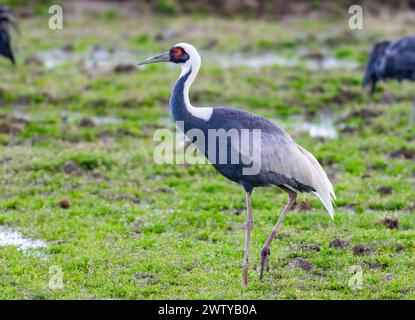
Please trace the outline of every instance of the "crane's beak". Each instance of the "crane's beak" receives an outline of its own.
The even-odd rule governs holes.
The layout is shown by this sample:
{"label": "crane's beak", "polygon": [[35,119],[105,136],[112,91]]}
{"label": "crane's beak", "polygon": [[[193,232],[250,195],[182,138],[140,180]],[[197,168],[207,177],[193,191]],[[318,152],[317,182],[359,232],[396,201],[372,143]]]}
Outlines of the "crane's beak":
{"label": "crane's beak", "polygon": [[169,52],[166,52],[161,54],[144,60],[138,63],[137,65],[141,65],[154,63],[161,62],[168,62],[170,61],[170,57]]}

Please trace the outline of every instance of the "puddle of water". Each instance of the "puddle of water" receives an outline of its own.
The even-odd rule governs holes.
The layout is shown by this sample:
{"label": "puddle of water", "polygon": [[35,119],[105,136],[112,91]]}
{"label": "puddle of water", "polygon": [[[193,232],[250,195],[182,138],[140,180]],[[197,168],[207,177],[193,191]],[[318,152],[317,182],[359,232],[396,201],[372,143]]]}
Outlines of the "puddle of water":
{"label": "puddle of water", "polygon": [[131,64],[135,65],[137,61],[137,54],[133,52],[126,50],[115,50],[111,52],[103,48],[96,46],[89,50],[84,58],[83,65],[84,69],[88,71],[107,71],[112,70],[115,66],[120,65],[126,64]]}
{"label": "puddle of water", "polygon": [[216,63],[223,68],[231,68],[241,66],[245,66],[253,69],[257,69],[266,66],[282,66],[288,68],[298,66],[303,64],[308,70],[329,69],[354,69],[360,65],[353,61],[333,58],[327,54],[325,54],[318,60],[307,57],[300,58],[296,57],[288,57],[276,54],[277,53],[268,53],[252,56],[240,54],[228,55],[222,55],[205,52],[203,55],[209,63]]}
{"label": "puddle of water", "polygon": [[[83,119],[87,118],[85,114],[81,112],[61,112],[61,120],[67,123],[77,123],[81,121]],[[94,116],[89,118],[94,122],[94,124],[99,126],[100,125],[116,124],[124,121],[120,118],[113,116]]]}
{"label": "puddle of water", "polygon": [[[280,126],[289,133],[300,132],[307,132],[311,138],[316,138],[336,139],[338,135],[338,129],[341,129],[341,125],[337,126],[335,117],[331,115],[322,113],[313,118],[307,118],[302,115],[296,115],[285,117],[271,119],[271,121]],[[184,136],[185,138],[179,140],[179,147],[185,149],[187,148],[190,142],[184,134],[179,131],[177,132],[180,137]],[[163,118],[158,123],[162,126],[174,130],[171,118]]]}
{"label": "puddle of water", "polygon": [[287,117],[283,119],[273,119],[276,123],[285,129],[290,132],[296,131],[303,132],[307,132],[311,138],[320,138],[333,139],[337,137],[337,129],[335,125],[335,120],[330,116],[326,114],[319,114],[318,116],[312,119],[308,119],[303,116],[298,115]]}
{"label": "puddle of water", "polygon": [[[357,62],[331,57],[328,52],[324,51],[318,59],[314,59],[307,55],[307,49],[299,48],[298,52],[298,56],[289,57],[270,52],[255,55],[235,54],[219,54],[207,51],[201,53],[205,62],[218,64],[222,68],[232,68],[241,66],[245,66],[253,69],[257,69],[266,66],[273,66],[294,67],[303,64],[310,70],[323,69],[353,69],[359,66]],[[130,64],[134,65],[141,57],[146,58],[155,54],[153,53],[137,53],[123,49],[108,50],[99,46],[95,46],[90,49],[82,53],[73,52],[59,48],[54,49],[37,53],[35,59],[41,62],[46,69],[54,68],[66,63],[81,63],[84,70],[92,72],[101,71],[108,71],[112,69],[117,65]]]}
{"label": "puddle of water", "polygon": [[41,62],[46,69],[51,69],[59,66],[68,62],[70,62],[79,60],[80,56],[80,55],[75,53],[66,51],[60,48],[56,48],[48,51],[38,52],[35,57],[35,59]]}
{"label": "puddle of water", "polygon": [[307,61],[306,65],[308,69],[312,70],[325,69],[355,69],[359,66],[356,62],[348,60],[340,60],[333,57],[327,56],[322,59],[317,61]]}
{"label": "puddle of water", "polygon": [[13,115],[13,119],[16,121],[29,122],[30,120],[30,116],[16,109]]}
{"label": "puddle of water", "polygon": [[104,125],[121,123],[122,121],[122,119],[112,116],[96,116],[91,118],[93,122],[97,125]]}
{"label": "puddle of water", "polygon": [[299,63],[298,59],[284,57],[276,54],[270,53],[259,55],[253,56],[249,56],[241,54],[229,55],[221,55],[209,53],[204,53],[205,61],[218,63],[221,68],[232,68],[241,66],[245,66],[253,69],[257,69],[266,66],[278,65],[281,66],[292,67],[298,65]]}
{"label": "puddle of water", "polygon": [[127,62],[135,63],[137,61],[137,54],[126,50],[115,50],[112,52],[98,46],[94,46],[88,51],[81,53],[74,52],[58,48],[46,51],[39,52],[34,56],[35,60],[40,62],[46,69],[50,69],[58,67],[66,63],[81,63],[83,69],[87,71],[107,71],[112,69],[117,65],[124,64]]}
{"label": "puddle of water", "polygon": [[27,252],[32,249],[37,250],[35,249],[46,248],[48,245],[44,240],[34,239],[24,237],[21,233],[16,230],[0,226],[0,247],[12,246],[16,247],[24,252]]}

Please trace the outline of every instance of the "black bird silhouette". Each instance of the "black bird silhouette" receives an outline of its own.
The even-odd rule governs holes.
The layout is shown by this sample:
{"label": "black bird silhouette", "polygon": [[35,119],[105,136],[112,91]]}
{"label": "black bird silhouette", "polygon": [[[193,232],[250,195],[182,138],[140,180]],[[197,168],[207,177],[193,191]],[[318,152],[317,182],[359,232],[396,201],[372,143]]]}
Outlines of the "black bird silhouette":
{"label": "black bird silhouette", "polygon": [[15,65],[15,60],[13,52],[11,47],[10,26],[11,26],[17,29],[17,26],[11,13],[8,7],[4,6],[0,6],[0,55],[5,57],[9,59]]}
{"label": "black bird silhouette", "polygon": [[[375,91],[377,82],[389,79],[394,79],[399,81],[406,80],[415,81],[415,36],[411,36],[393,41],[384,41],[376,43],[373,47],[366,69],[363,81],[363,86],[365,87],[370,85],[370,91],[372,95]],[[414,100],[413,109],[409,120],[413,127],[415,114],[415,98]]]}

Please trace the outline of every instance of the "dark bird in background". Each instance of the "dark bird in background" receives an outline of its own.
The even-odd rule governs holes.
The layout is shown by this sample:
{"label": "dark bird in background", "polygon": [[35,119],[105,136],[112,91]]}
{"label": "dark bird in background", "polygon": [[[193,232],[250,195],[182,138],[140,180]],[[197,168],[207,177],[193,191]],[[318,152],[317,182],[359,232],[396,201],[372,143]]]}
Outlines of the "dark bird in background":
{"label": "dark bird in background", "polygon": [[[294,142],[292,138],[281,128],[264,118],[242,110],[226,107],[194,107],[189,101],[189,89],[195,78],[201,65],[201,58],[197,51],[191,44],[179,43],[173,47],[167,52],[140,62],[139,65],[160,62],[171,62],[181,66],[182,72],[171,94],[170,103],[171,112],[175,121],[184,123],[182,130],[186,135],[205,155],[210,160],[212,154],[216,155],[215,161],[210,161],[216,170],[225,177],[241,185],[246,193],[247,219],[245,227],[246,235],[244,251],[243,276],[243,285],[247,285],[248,261],[248,254],[253,223],[251,196],[254,188],[275,185],[288,194],[289,200],[261,250],[260,277],[262,279],[264,268],[269,266],[270,247],[286,214],[292,208],[298,193],[313,192],[321,201],[332,218],[334,214],[332,202],[334,198],[334,193],[332,185],[323,169],[314,156],[306,150]],[[220,148],[220,143],[212,146],[208,140],[212,129],[216,132],[220,131],[241,133],[240,146],[245,146],[248,150],[243,150],[235,147],[231,140],[227,139],[224,146]],[[256,143],[251,145],[250,138],[244,139],[241,134],[247,130],[251,133],[255,130],[260,130],[261,134]],[[191,133],[196,130],[202,133],[208,139],[195,140]],[[253,165],[259,170],[251,174],[245,174],[245,169]],[[247,158],[251,161],[234,161],[230,156],[234,152],[238,155],[236,159]],[[217,161],[222,155],[226,155],[225,161]]]}
{"label": "dark bird in background", "polygon": [[15,60],[13,52],[11,47],[10,26],[11,26],[17,30],[17,25],[8,7],[4,6],[0,6],[0,55],[5,57],[9,59],[15,65]]}
{"label": "dark bird in background", "polygon": [[[376,43],[373,47],[366,69],[363,81],[363,87],[370,86],[370,91],[373,96],[376,89],[376,85],[378,81],[383,81],[389,79],[394,79],[399,81],[406,80],[415,81],[415,36],[410,36],[394,41],[384,41]],[[413,104],[413,109],[411,113],[410,120],[411,127],[414,125],[415,111],[415,98]]]}

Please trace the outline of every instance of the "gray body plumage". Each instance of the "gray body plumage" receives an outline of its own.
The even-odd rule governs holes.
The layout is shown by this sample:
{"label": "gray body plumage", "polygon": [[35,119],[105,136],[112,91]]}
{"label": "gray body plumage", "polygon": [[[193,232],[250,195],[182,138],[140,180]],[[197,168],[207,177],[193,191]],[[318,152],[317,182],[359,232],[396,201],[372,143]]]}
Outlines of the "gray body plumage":
{"label": "gray body plumage", "polygon": [[[300,182],[293,177],[280,173],[273,169],[283,160],[283,154],[287,148],[295,148],[295,144],[287,133],[281,128],[264,118],[242,110],[235,109],[228,107],[214,107],[212,117],[207,124],[211,128],[229,130],[235,129],[239,131],[245,129],[250,131],[261,128],[261,145],[260,149],[261,155],[261,169],[259,173],[255,175],[242,175],[242,168],[251,166],[250,164],[244,165],[242,163],[237,165],[227,164],[214,164],[215,169],[228,178],[243,185],[245,189],[249,191],[254,187],[260,187],[270,185],[275,185],[279,186],[288,185],[301,192],[306,192],[315,191],[313,187]],[[243,154],[254,161],[253,155],[256,151],[252,143],[252,134],[247,141],[240,142],[250,145],[248,154]],[[228,162],[230,162],[232,145],[228,140]]]}
{"label": "gray body plumage", "polygon": [[363,86],[370,85],[372,94],[375,91],[377,82],[389,79],[395,79],[399,81],[406,80],[415,81],[415,36],[411,36],[394,41],[385,41],[376,43],[373,47],[370,55],[363,81]]}
{"label": "gray body plumage", "polygon": [[[261,147],[259,151],[251,144],[248,152],[238,155],[242,157],[249,157],[251,161],[257,161],[253,154],[260,151],[260,170],[258,174],[252,175],[244,175],[242,171],[244,167],[250,167],[241,161],[236,164],[231,164],[232,143],[228,140],[226,148],[228,160],[224,163],[220,164],[218,160],[212,165],[220,173],[227,178],[240,184],[249,192],[255,187],[260,187],[270,185],[282,186],[297,192],[314,192],[321,200],[332,217],[333,213],[332,200],[334,192],[331,184],[319,163],[308,151],[297,145],[284,130],[263,117],[242,110],[226,107],[214,107],[210,119],[206,121],[194,116],[187,110],[183,93],[185,84],[192,71],[191,69],[179,79],[173,90],[170,102],[170,107],[175,121],[183,121],[186,136],[189,131],[196,128],[202,131],[207,138],[209,129],[237,130],[239,133],[242,129],[251,131],[257,129],[261,129]],[[203,148],[206,158],[210,154],[209,145],[206,138]],[[219,144],[216,144],[216,155],[220,156]],[[194,143],[201,149],[199,142],[193,139]],[[250,144],[249,138],[248,141],[241,141],[241,144]]]}

